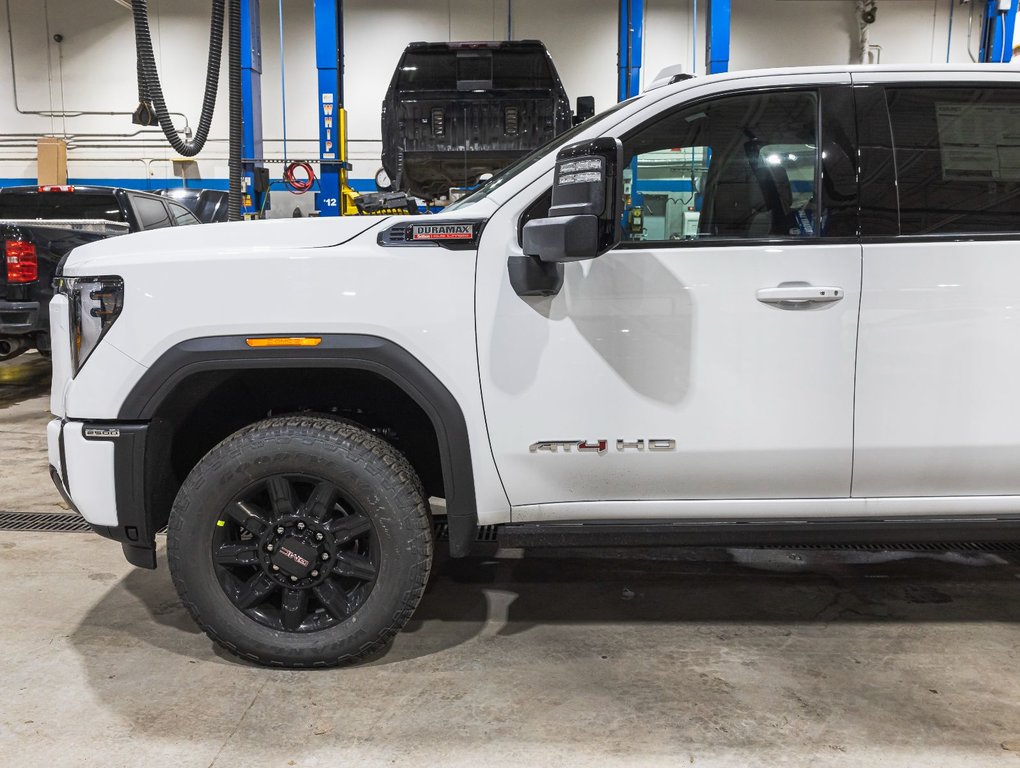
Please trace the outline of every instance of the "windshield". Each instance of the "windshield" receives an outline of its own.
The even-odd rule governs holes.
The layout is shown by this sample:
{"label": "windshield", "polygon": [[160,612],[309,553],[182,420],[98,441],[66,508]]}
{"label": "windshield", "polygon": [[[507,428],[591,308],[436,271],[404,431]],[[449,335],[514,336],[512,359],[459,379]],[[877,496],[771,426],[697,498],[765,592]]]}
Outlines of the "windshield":
{"label": "windshield", "polygon": [[611,116],[625,106],[636,100],[638,95],[617,104],[597,115],[573,127],[505,168],[496,174],[485,184],[467,196],[445,208],[446,211],[463,209],[487,197],[504,184],[545,156],[568,143],[583,131]]}

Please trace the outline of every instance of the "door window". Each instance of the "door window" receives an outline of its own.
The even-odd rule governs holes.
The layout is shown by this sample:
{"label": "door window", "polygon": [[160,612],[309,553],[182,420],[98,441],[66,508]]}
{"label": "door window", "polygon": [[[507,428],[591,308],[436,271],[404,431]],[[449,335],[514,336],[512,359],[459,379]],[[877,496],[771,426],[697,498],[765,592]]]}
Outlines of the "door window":
{"label": "door window", "polygon": [[132,199],[142,229],[155,229],[172,226],[166,207],[160,200],[137,196]]}
{"label": "door window", "polygon": [[741,239],[812,238],[824,233],[825,221],[819,221],[816,202],[818,169],[818,100],[815,93],[788,91],[739,95],[679,108],[623,139],[626,168],[624,172],[625,209],[622,238],[632,241],[667,241],[707,239]]}
{"label": "door window", "polygon": [[185,207],[174,203],[167,203],[173,216],[175,225],[179,226],[186,225],[200,224],[200,220]]}
{"label": "door window", "polygon": [[920,235],[941,233],[1020,232],[1020,90],[1013,88],[968,88],[888,88],[887,95],[898,179],[900,234]]}

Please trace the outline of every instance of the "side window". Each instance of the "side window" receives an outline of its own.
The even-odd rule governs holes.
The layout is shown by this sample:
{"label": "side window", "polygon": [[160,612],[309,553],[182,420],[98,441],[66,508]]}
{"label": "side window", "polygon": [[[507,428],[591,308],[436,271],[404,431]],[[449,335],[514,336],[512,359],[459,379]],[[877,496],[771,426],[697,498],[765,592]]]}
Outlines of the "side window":
{"label": "side window", "polygon": [[1020,89],[960,87],[891,87],[886,90],[898,183],[900,235],[909,235],[1020,232]]}
{"label": "side window", "polygon": [[825,222],[819,219],[816,187],[818,174],[818,100],[815,92],[787,91],[732,96],[680,108],[624,138],[626,211],[623,223],[624,241],[664,241],[701,239],[808,238],[824,234]]}
{"label": "side window", "polygon": [[867,236],[895,236],[899,234],[899,201],[896,181],[895,160],[888,109],[884,90],[880,85],[855,86],[854,94],[859,132],[859,185],[861,220],[861,234]]}
{"label": "side window", "polygon": [[162,201],[133,195],[132,200],[140,225],[143,230],[162,228],[171,226],[170,218]]}
{"label": "side window", "polygon": [[200,220],[186,208],[184,206],[171,202],[167,203],[174,220],[174,224],[178,226],[186,225],[201,224]]}

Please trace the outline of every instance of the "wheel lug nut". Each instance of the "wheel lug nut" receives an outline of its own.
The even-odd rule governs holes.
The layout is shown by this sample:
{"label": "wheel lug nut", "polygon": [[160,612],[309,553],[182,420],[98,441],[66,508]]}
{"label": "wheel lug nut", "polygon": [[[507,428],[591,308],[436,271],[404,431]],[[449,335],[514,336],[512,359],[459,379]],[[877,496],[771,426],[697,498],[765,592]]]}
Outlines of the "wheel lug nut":
{"label": "wheel lug nut", "polygon": [[279,571],[280,569],[279,565],[273,564],[271,567],[274,572]]}
{"label": "wheel lug nut", "polygon": [[299,521],[296,526],[298,530],[304,530],[306,526],[304,522]]}
{"label": "wheel lug nut", "polygon": [[319,572],[317,570],[313,570],[312,572],[311,570],[310,576],[314,578],[319,576]]}
{"label": "wheel lug nut", "polygon": [[297,582],[299,577],[291,575],[290,580],[293,582]]}
{"label": "wheel lug nut", "polygon": [[324,537],[322,533],[318,531],[315,535],[315,540],[318,541],[322,541]]}
{"label": "wheel lug nut", "polygon": [[276,529],[276,533],[281,535],[285,533],[285,530],[283,526],[278,526]]}
{"label": "wheel lug nut", "polygon": [[324,562],[325,561],[329,560],[330,557],[328,552],[324,552],[321,554],[321,558]]}

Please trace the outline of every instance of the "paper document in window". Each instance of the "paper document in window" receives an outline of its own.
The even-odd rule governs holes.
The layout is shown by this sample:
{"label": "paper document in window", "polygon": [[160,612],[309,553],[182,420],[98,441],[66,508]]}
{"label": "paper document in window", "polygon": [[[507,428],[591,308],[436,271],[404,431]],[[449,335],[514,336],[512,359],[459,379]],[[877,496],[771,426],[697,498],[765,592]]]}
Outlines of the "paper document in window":
{"label": "paper document in window", "polygon": [[974,105],[951,103],[940,103],[935,106],[941,149],[943,180],[969,180],[1020,181],[1020,105]]}

